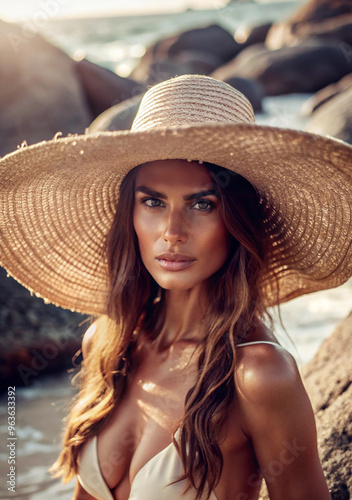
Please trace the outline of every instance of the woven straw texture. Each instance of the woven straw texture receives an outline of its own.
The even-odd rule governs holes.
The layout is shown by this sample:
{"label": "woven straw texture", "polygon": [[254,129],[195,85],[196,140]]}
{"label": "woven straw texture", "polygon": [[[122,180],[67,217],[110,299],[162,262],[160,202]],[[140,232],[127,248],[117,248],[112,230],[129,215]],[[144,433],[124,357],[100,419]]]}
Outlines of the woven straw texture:
{"label": "woven straw texture", "polygon": [[[251,182],[259,193],[265,214],[263,222],[270,245],[266,258],[267,266],[261,280],[269,306],[303,294],[340,285],[352,275],[352,147],[339,141],[297,131],[254,125],[252,110],[243,96],[227,85],[209,78],[192,76],[176,78],[152,88],[146,95],[131,131],[107,132],[92,136],[74,136],[44,142],[16,151],[0,161],[0,207],[2,216],[0,223],[0,264],[16,279],[35,294],[54,304],[77,311],[94,314],[106,313],[108,282],[106,262],[103,250],[106,236],[113,219],[121,181],[128,171],[139,164],[154,160],[173,159],[201,160],[220,165],[240,174]],[[189,101],[185,104],[175,90],[175,84],[180,85],[184,82],[182,93],[189,92]],[[190,115],[196,115],[194,123]]]}

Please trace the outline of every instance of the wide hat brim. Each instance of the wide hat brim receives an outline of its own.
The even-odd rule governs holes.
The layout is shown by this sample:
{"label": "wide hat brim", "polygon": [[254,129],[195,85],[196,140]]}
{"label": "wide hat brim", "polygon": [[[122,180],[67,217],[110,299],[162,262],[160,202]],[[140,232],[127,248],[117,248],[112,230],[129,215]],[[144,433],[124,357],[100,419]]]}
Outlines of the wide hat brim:
{"label": "wide hat brim", "polygon": [[98,314],[106,313],[108,278],[104,247],[106,236],[113,220],[122,178],[135,166],[152,160],[175,159],[200,160],[217,164],[240,174],[254,185],[259,194],[265,215],[263,222],[268,243],[265,268],[261,281],[268,306],[283,302],[303,294],[340,285],[352,275],[352,147],[340,141],[302,132],[252,124],[201,124],[137,131],[104,132],[97,135],[75,136],[47,141],[21,149],[3,158],[0,163],[0,194],[1,218],[0,264],[17,280],[35,294],[56,305],[83,313]]}

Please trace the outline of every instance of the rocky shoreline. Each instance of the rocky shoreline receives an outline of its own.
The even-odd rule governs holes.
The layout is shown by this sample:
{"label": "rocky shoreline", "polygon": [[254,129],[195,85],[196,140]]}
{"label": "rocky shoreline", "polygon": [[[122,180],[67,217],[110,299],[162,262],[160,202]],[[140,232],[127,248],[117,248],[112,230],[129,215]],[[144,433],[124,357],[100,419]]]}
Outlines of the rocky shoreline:
{"label": "rocky shoreline", "polygon": [[[0,21],[1,88],[0,93],[0,155],[5,155],[23,144],[29,144],[53,138],[58,132],[65,135],[103,130],[117,130],[129,128],[137,109],[136,104],[149,86],[174,76],[188,73],[209,75],[233,85],[246,95],[257,112],[261,111],[263,97],[300,93],[318,93],[312,100],[320,105],[305,106],[304,113],[311,117],[306,130],[352,142],[352,96],[351,85],[352,63],[352,3],[348,0],[310,0],[296,9],[290,17],[279,22],[240,28],[233,34],[217,24],[191,29],[160,40],[148,48],[137,66],[128,77],[123,77],[86,59],[76,61],[39,35],[21,26]],[[99,123],[90,128],[92,121],[98,118]]]}

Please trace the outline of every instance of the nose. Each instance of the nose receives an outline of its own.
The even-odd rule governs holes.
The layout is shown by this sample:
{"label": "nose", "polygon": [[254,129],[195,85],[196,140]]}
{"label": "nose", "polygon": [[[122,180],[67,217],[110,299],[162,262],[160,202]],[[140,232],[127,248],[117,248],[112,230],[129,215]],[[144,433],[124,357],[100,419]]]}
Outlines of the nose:
{"label": "nose", "polygon": [[183,215],[177,210],[172,210],[166,215],[164,223],[163,234],[164,240],[174,244],[178,242],[184,242],[187,237],[186,224]]}

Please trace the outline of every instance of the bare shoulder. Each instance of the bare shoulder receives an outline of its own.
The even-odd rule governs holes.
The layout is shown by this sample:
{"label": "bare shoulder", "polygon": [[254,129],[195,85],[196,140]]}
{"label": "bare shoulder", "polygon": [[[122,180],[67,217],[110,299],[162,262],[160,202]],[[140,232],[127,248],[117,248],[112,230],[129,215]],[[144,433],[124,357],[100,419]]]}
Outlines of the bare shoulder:
{"label": "bare shoulder", "polygon": [[265,344],[246,345],[238,349],[238,359],[235,372],[235,382],[241,400],[243,395],[245,401],[253,401],[260,403],[270,404],[281,399],[284,394],[304,391],[305,393],[297,365],[295,360],[291,354],[279,345]]}
{"label": "bare shoulder", "polygon": [[84,334],[82,341],[82,350],[83,358],[86,358],[92,346],[93,340],[96,330],[96,323],[94,323],[90,325],[90,326]]}
{"label": "bare shoulder", "polygon": [[[239,424],[243,432],[251,441],[259,467],[267,484],[270,498],[274,500],[293,500],[299,498],[303,500],[326,500],[330,497],[318,455],[316,431],[313,411],[309,399],[302,382],[296,362],[290,353],[278,345],[259,343],[238,348],[237,364],[234,375],[238,406]],[[271,338],[265,335],[254,340],[262,341]],[[278,465],[280,472],[277,474],[273,464]]]}

